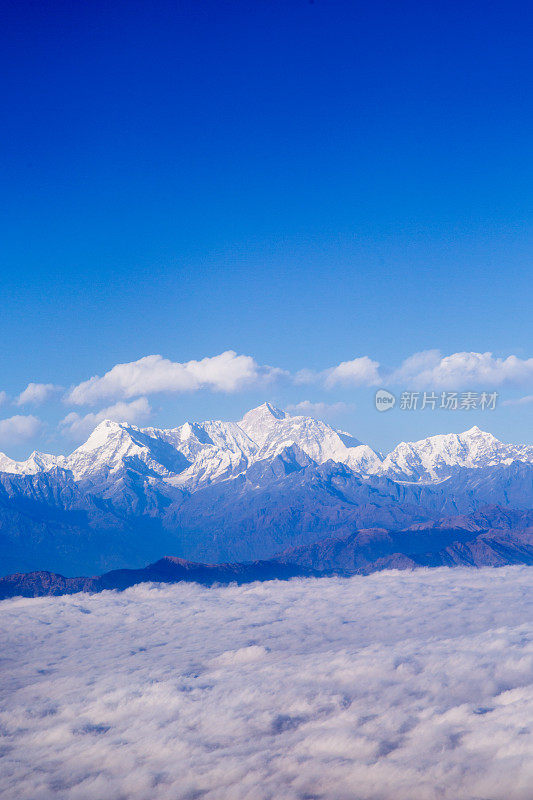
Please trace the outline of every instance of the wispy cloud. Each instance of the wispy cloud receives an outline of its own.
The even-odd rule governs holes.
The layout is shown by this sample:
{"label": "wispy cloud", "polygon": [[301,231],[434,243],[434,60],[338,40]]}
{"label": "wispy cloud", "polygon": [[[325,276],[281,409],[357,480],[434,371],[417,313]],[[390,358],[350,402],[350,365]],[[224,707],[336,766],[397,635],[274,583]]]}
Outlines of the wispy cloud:
{"label": "wispy cloud", "polygon": [[122,593],[17,600],[2,602],[0,633],[5,654],[0,720],[6,743],[0,780],[0,795],[18,800],[119,797],[135,800],[203,797],[207,800],[277,797],[292,800],[304,797],[412,800],[493,798],[497,800],[525,800],[533,781],[533,704],[531,619],[533,612],[532,569],[528,567],[474,570],[448,569],[392,572],[348,579],[301,580],[207,589],[196,585],[140,586]]}
{"label": "wispy cloud", "polygon": [[334,416],[355,408],[355,404],[349,404],[342,402],[331,403],[319,402],[312,402],[308,400],[304,400],[297,403],[287,405],[286,410],[291,413],[304,416],[321,418]]}
{"label": "wispy cloud", "polygon": [[130,402],[120,402],[96,412],[81,415],[76,412],[69,413],[59,424],[60,429],[74,439],[79,439],[91,433],[94,428],[105,419],[133,424],[138,424],[147,420],[152,412],[147,397],[142,397]]}
{"label": "wispy cloud", "polygon": [[533,404],[533,395],[529,395],[516,399],[510,399],[503,402],[502,403],[503,406],[517,406]]}

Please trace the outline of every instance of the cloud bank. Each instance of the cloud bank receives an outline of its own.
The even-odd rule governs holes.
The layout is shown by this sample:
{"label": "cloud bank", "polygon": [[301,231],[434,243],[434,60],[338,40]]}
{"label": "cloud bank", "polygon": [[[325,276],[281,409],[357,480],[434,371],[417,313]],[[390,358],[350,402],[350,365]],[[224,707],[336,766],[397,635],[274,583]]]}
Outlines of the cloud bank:
{"label": "cloud bank", "polygon": [[[413,389],[462,391],[467,389],[492,390],[504,387],[533,387],[533,358],[525,359],[512,355],[497,357],[490,352],[460,352],[444,356],[437,350],[421,351],[410,356],[395,368],[388,368],[366,355],[360,355],[321,370],[301,369],[291,373],[281,368],[258,364],[253,357],[229,350],[215,356],[184,362],[176,362],[159,355],[149,355],[134,361],[115,365],[103,375],[96,375],[70,388],[62,397],[63,403],[72,407],[58,425],[58,432],[78,440],[87,435],[103,418],[143,425],[152,412],[147,398],[162,393],[171,394],[190,393],[202,391],[232,393],[267,387],[274,383],[297,386],[313,386],[326,392],[340,391],[361,388],[389,387],[395,391]],[[9,445],[26,442],[41,429],[41,423],[34,417],[17,415],[0,422],[0,444]],[[354,407],[348,403],[304,400],[286,407],[292,412],[327,419]],[[30,382],[12,401],[15,406],[37,405],[53,399],[63,390],[54,384]],[[523,407],[530,404],[533,396],[530,392],[521,398],[505,400],[500,405]],[[81,405],[101,409],[82,414],[78,409]],[[9,401],[6,393],[0,391],[0,404]]]}
{"label": "cloud bank", "polygon": [[[91,405],[108,400],[125,400],[161,392],[178,393],[206,390],[232,393],[266,384],[277,379],[288,380],[297,385],[317,385],[326,389],[391,385],[411,387],[454,388],[458,390],[473,386],[498,387],[506,383],[520,385],[533,381],[533,359],[521,359],[514,355],[503,358],[494,357],[492,353],[462,352],[444,356],[436,349],[413,354],[396,369],[387,370],[377,361],[366,355],[356,357],[320,371],[302,369],[292,374],[280,368],[259,365],[252,357],[229,351],[197,361],[174,362],[159,355],[149,355],[135,361],[117,365],[102,376],[95,376],[71,388],[64,398],[65,402],[77,405]],[[35,396],[56,389],[52,385],[30,384],[19,398]]]}
{"label": "cloud bank", "polygon": [[530,800],[533,781],[533,591],[533,569],[512,567],[495,570],[435,570],[377,574],[366,578],[305,580],[208,589],[192,585],[139,586],[122,593],[2,602],[3,687],[0,717],[5,739],[0,794],[19,800],[120,800],[192,800],[255,800],[319,798],[334,800]]}
{"label": "cloud bank", "polygon": [[489,388],[498,387],[504,384],[523,384],[533,381],[533,358],[521,359],[514,355],[503,358],[494,357],[492,353],[462,352],[443,357],[438,350],[430,350],[414,354],[403,362],[400,368],[392,374],[390,381],[396,384],[405,384],[419,388],[427,387],[443,389],[458,389],[483,386]]}
{"label": "cloud bank", "polygon": [[265,380],[281,371],[259,366],[251,356],[238,355],[233,351],[227,351],[213,357],[207,357],[199,361],[192,360],[184,363],[174,362],[159,355],[150,355],[133,362],[116,365],[102,377],[95,376],[70,389],[65,400],[75,405],[94,404],[103,400],[116,399],[128,399],[136,396],[162,392],[190,392],[205,388],[213,391],[232,392]]}
{"label": "cloud bank", "polygon": [[294,382],[298,384],[318,384],[328,389],[343,387],[390,385],[411,388],[452,389],[459,390],[473,387],[496,388],[504,385],[524,385],[533,384],[533,358],[523,359],[513,355],[503,358],[496,357],[490,352],[459,352],[443,357],[439,350],[429,350],[416,353],[406,358],[398,368],[386,370],[380,363],[367,356],[358,357],[319,372],[304,369],[295,374]]}

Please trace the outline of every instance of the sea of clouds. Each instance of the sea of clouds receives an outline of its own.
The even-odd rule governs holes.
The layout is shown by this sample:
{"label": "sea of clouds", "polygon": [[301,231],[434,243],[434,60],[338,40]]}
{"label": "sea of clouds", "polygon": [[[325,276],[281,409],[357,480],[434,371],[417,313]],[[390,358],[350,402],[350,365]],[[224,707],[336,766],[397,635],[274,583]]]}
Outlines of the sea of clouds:
{"label": "sea of clouds", "polygon": [[1,647],[1,743],[0,796],[6,800],[194,800],[306,800],[530,800],[533,796],[533,568],[512,567],[499,569],[445,569],[384,573],[348,579],[311,579],[206,589],[189,583],[170,586],[141,585],[123,593],[12,600],[0,604]]}

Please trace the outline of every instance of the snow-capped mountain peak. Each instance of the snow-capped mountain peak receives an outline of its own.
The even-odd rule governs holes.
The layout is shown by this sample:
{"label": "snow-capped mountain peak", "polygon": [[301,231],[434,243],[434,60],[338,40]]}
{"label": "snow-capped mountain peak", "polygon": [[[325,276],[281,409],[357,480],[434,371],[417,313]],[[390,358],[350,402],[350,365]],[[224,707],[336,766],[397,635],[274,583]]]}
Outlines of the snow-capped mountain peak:
{"label": "snow-capped mountain peak", "polygon": [[94,429],[87,440],[74,452],[88,452],[93,450],[97,450],[103,446],[107,445],[110,441],[114,441],[127,435],[127,431],[130,426],[125,423],[121,423],[107,419],[99,423]]}
{"label": "snow-capped mountain peak", "polygon": [[382,473],[403,480],[433,480],[449,476],[455,468],[481,468],[515,460],[524,461],[533,461],[533,447],[521,445],[504,444],[491,434],[481,430],[477,425],[460,434],[438,434],[416,442],[402,442],[383,460]]}
{"label": "snow-capped mountain peak", "polygon": [[499,441],[494,435],[481,429],[476,425],[469,429],[458,435],[462,440],[475,441],[481,441],[490,442],[494,443]]}
{"label": "snow-capped mountain peak", "polygon": [[319,463],[332,460],[348,464],[354,471],[367,472],[370,464],[374,471],[380,462],[379,457],[368,446],[364,446],[356,439],[349,434],[334,429],[325,422],[305,416],[292,416],[268,403],[248,412],[238,424],[259,447],[256,460],[272,459],[289,447],[296,446],[312,459]]}
{"label": "snow-capped mountain peak", "polygon": [[30,475],[59,468],[70,471],[74,479],[92,488],[106,486],[123,477],[128,470],[143,475],[143,479],[158,481],[191,491],[208,484],[233,478],[243,473],[256,462],[272,460],[289,448],[297,448],[319,465],[329,460],[344,464],[352,471],[362,476],[381,475],[400,481],[433,482],[450,476],[462,468],[473,469],[519,461],[533,462],[533,446],[504,444],[491,434],[475,426],[462,433],[439,434],[414,442],[402,442],[384,458],[346,432],[336,430],[323,421],[303,416],[292,416],[267,402],[248,412],[239,422],[209,421],[200,423],[189,422],[172,429],[142,428],[109,420],[102,421],[84,443],[68,456],[55,456],[35,452],[25,461],[17,462],[0,453],[0,472]]}
{"label": "snow-capped mountain peak", "polygon": [[254,441],[259,445],[263,444],[271,430],[276,427],[276,423],[289,417],[287,413],[277,408],[270,403],[266,402],[261,405],[247,412],[237,425]]}
{"label": "snow-capped mountain peak", "polygon": [[143,461],[147,461],[151,453],[147,441],[148,437],[140,429],[126,423],[118,423],[111,420],[103,420],[93,431],[85,443],[76,449],[66,460],[67,467],[71,470],[76,480],[80,480],[103,473],[108,474],[124,467],[126,460],[136,457]]}
{"label": "snow-capped mountain peak", "polygon": [[57,466],[63,466],[65,462],[65,457],[47,454],[34,451],[25,461],[15,461],[4,454],[0,452],[0,472],[24,475],[33,475],[53,468]]}

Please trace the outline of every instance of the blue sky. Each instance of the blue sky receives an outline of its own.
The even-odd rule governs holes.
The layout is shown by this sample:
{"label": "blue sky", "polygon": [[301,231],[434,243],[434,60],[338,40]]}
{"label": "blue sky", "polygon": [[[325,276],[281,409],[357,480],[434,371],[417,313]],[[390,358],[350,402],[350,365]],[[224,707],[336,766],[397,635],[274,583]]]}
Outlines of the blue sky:
{"label": "blue sky", "polygon": [[[0,221],[3,260],[0,349],[0,449],[21,458],[34,448],[69,451],[104,409],[126,413],[141,424],[176,425],[188,418],[237,418],[248,408],[269,398],[284,407],[306,401],[323,404],[313,411],[384,450],[401,440],[479,425],[510,441],[531,441],[533,403],[502,405],[533,395],[531,298],[532,210],[532,8],[527,2],[440,4],[377,2],[219,2],[4,3],[1,29],[2,95]],[[179,380],[162,391],[120,384],[86,403],[69,401],[69,389],[115,367],[157,353],[177,365],[230,351],[250,357],[259,368],[227,390],[209,377],[184,390]],[[421,389],[497,390],[501,398],[495,412],[375,412],[373,398],[379,382],[399,393],[409,382]],[[430,350],[447,357],[460,353],[493,353],[473,370],[456,357],[425,376],[401,378],[400,365],[415,353]],[[359,360],[346,380],[330,378],[337,365],[363,358],[380,364],[375,373],[362,371]],[[62,388],[30,392],[23,403],[16,400],[30,382]],[[78,425],[60,422],[75,412]]]}

